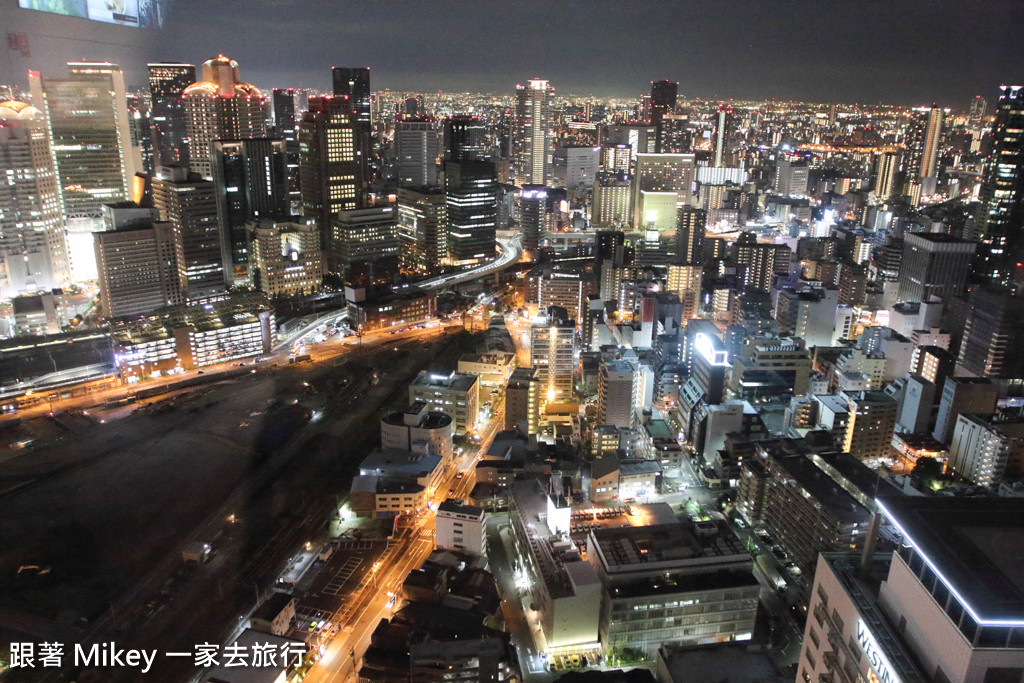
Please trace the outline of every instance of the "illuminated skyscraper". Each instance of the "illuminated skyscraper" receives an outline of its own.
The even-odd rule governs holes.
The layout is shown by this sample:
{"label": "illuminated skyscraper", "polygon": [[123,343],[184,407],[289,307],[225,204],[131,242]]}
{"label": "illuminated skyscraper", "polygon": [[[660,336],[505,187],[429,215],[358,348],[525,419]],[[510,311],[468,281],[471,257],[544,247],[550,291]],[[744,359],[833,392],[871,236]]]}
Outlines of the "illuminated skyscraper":
{"label": "illuminated skyscraper", "polygon": [[347,104],[343,107],[350,122],[365,124],[368,131],[371,121],[371,104],[370,71],[368,67],[358,68],[332,67],[333,97],[339,98]]}
{"label": "illuminated skyscraper", "polygon": [[255,86],[240,81],[238,63],[220,54],[202,64],[202,81],[192,84],[185,89],[183,96],[187,132],[189,137],[189,161],[191,169],[205,178],[212,178],[211,143],[219,139],[235,140],[264,137],[266,133],[266,99]]}
{"label": "illuminated skyscraper", "polygon": [[893,194],[896,188],[895,182],[900,162],[900,151],[887,151],[876,155],[873,176],[873,190],[876,200],[883,201],[889,199]]}
{"label": "illuminated skyscraper", "polygon": [[246,223],[263,218],[287,219],[290,215],[287,182],[287,153],[285,141],[265,138],[254,138],[243,140],[217,140],[212,142],[210,159],[216,188],[223,258],[229,283],[240,284],[248,282],[247,258],[248,240]]}
{"label": "illuminated skyscraper", "polygon": [[41,112],[25,103],[13,101],[0,102],[0,295],[6,298],[20,293],[59,287],[70,280],[57,178],[49,145],[45,121]]}
{"label": "illuminated skyscraper", "polygon": [[296,128],[295,89],[278,89],[274,88],[272,92],[273,122],[275,135],[289,141],[297,141]]}
{"label": "illuminated skyscraper", "polygon": [[187,299],[194,300],[223,293],[226,289],[222,244],[218,218],[218,207],[214,183],[189,172],[186,166],[163,166],[153,180],[153,200],[161,221],[172,223],[181,237]]}
{"label": "illuminated skyscraper", "polygon": [[498,209],[497,201],[498,185],[494,163],[485,161],[450,161],[445,163],[445,183],[448,229],[448,250],[447,261],[453,265],[462,265],[482,262],[494,256]]}
{"label": "illuminated skyscraper", "polygon": [[456,115],[444,121],[444,159],[453,161],[474,160],[483,160],[489,157],[486,136],[486,129],[481,118],[465,115]]}
{"label": "illuminated skyscraper", "polygon": [[[638,154],[634,182],[633,213],[633,226],[639,228],[653,224],[656,229],[667,231],[675,230],[676,206],[691,204],[692,188],[696,175],[695,155],[675,154]],[[660,204],[661,195],[665,195],[668,200]]]}
{"label": "illuminated skyscraper", "polygon": [[687,205],[678,209],[677,213],[676,234],[676,264],[695,264],[703,261],[703,257],[707,219],[707,212]]}
{"label": "illuminated skyscraper", "polygon": [[407,117],[395,121],[394,141],[397,166],[398,184],[403,187],[416,187],[435,186],[437,182],[437,165],[438,149],[437,120],[431,117]]}
{"label": "illuminated skyscraper", "polygon": [[523,249],[530,258],[536,258],[541,238],[545,231],[545,220],[547,209],[548,191],[543,185],[528,185],[523,187],[520,197],[521,230],[523,242]]}
{"label": "illuminated skyscraper", "polygon": [[397,193],[398,227],[403,271],[419,274],[432,274],[438,270],[441,262],[447,255],[447,209],[445,192],[439,188],[399,188]]}
{"label": "illuminated skyscraper", "polygon": [[553,91],[547,80],[529,80],[526,86],[517,85],[516,100],[514,142],[518,184],[549,185],[551,181],[552,161],[553,124],[550,98]]}
{"label": "illuminated skyscraper", "polygon": [[717,112],[715,120],[714,139],[714,167],[722,167],[726,165],[726,156],[729,152],[728,148],[730,135],[733,124],[732,108],[725,105],[720,105]]}
{"label": "illuminated skyscraper", "polygon": [[593,185],[593,196],[592,223],[596,226],[601,227],[620,226],[627,225],[631,219],[631,200],[632,176],[624,172],[600,172]]}
{"label": "illuminated skyscraper", "polygon": [[187,131],[184,111],[183,96],[185,89],[196,81],[196,70],[194,65],[175,63],[152,63],[147,65],[151,99],[152,138],[157,165],[164,165],[176,163],[188,163]]}
{"label": "illuminated skyscraper", "polygon": [[1005,283],[1011,280],[1021,280],[1024,260],[1024,86],[1002,86],[992,129],[992,147],[986,163],[980,194],[981,203],[975,216],[972,237],[980,240],[979,259],[976,265],[977,274],[981,277],[996,282]]}
{"label": "illuminated skyscraper", "polygon": [[331,219],[340,211],[349,211],[364,207],[366,199],[368,182],[367,158],[369,154],[369,136],[364,134],[364,125],[351,122],[349,106],[344,98],[314,97],[309,99],[309,109],[303,115],[299,130],[300,180],[303,215],[314,219],[321,230],[323,248],[328,249]]}
{"label": "illuminated skyscraper", "polygon": [[130,126],[123,75],[119,67],[109,63],[68,63],[69,77],[61,79],[43,77],[36,72],[29,72],[32,99],[45,113],[50,137],[50,146],[57,174],[67,232],[68,255],[72,279],[78,281],[94,279],[97,275],[92,233],[102,229],[101,210],[102,205],[128,199],[135,170],[130,152]]}
{"label": "illuminated skyscraper", "polygon": [[575,321],[569,320],[564,309],[552,307],[544,314],[540,315],[531,328],[530,365],[538,373],[540,382],[540,395],[542,403],[571,402],[573,394],[573,381],[575,338]]}

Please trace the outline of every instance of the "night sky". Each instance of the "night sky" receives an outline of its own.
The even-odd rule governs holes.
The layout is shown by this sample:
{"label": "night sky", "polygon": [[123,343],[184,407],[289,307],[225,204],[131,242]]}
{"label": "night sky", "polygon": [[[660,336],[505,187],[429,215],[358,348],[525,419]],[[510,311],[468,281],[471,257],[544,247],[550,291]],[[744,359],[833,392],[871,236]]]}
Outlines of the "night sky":
{"label": "night sky", "polygon": [[635,96],[653,79],[667,78],[679,81],[682,96],[916,104],[934,101],[961,109],[975,93],[993,97],[999,83],[1024,81],[1024,2],[1017,0],[970,1],[918,0],[739,0],[680,2],[639,0],[459,1],[340,0],[312,2],[305,0],[174,0],[175,5],[161,37],[161,58],[198,62],[220,51],[240,61],[243,78],[261,86],[329,87],[330,65],[371,66],[374,88],[509,92],[516,82],[539,76],[549,79],[560,93]]}

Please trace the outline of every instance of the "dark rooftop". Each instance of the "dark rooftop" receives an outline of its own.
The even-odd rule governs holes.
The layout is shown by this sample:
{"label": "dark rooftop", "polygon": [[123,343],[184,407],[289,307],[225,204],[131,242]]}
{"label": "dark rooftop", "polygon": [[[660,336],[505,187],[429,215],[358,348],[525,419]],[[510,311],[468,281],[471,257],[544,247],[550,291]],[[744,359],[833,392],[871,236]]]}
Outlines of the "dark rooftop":
{"label": "dark rooftop", "polygon": [[962,598],[961,603],[982,622],[1011,620],[1024,625],[1024,500],[1009,498],[963,498],[887,497],[877,501],[882,510],[904,535],[904,542],[911,545],[925,558],[947,586]]}

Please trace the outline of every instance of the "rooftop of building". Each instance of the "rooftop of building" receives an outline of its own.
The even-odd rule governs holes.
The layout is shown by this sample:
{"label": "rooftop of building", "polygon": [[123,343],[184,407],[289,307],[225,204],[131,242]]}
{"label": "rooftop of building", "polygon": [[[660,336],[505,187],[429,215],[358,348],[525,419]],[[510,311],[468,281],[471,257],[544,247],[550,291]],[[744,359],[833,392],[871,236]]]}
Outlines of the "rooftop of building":
{"label": "rooftop of building", "polygon": [[444,413],[435,411],[428,411],[428,402],[417,400],[404,410],[391,412],[382,418],[382,422],[391,425],[405,425],[422,429],[440,429],[452,424],[452,418]]}
{"label": "rooftop of building", "polygon": [[878,503],[883,512],[902,534],[904,544],[913,547],[979,622],[1011,622],[1015,625],[1024,625],[1024,499],[1012,498],[907,497],[880,498]]}
{"label": "rooftop of building", "polygon": [[703,533],[692,523],[685,523],[676,519],[669,521],[659,518],[656,523],[596,529],[592,530],[588,547],[599,553],[604,570],[610,574],[634,571],[658,570],[678,566],[690,566],[696,564],[714,564],[716,559],[727,563],[750,559],[742,542],[723,525],[715,524],[714,533]]}
{"label": "rooftop of building", "polygon": [[643,424],[645,431],[653,438],[675,438],[675,436],[665,420],[659,420],[653,419]]}
{"label": "rooftop of building", "polygon": [[685,681],[689,683],[719,683],[723,681],[736,683],[790,683],[792,676],[784,676],[776,667],[766,651],[752,649],[749,643],[736,642],[682,647],[670,646],[660,648],[659,657],[671,681]]}
{"label": "rooftop of building", "polygon": [[424,454],[390,448],[377,448],[364,458],[360,466],[361,470],[371,472],[383,470],[390,474],[401,472],[417,476],[424,476],[437,468],[442,459],[441,455]]}
{"label": "rooftop of building", "polygon": [[294,599],[292,595],[281,592],[275,592],[256,609],[252,615],[252,619],[258,619],[266,621],[273,621],[285,608]]}
{"label": "rooftop of building", "polygon": [[247,293],[239,295],[232,295],[220,301],[175,306],[158,310],[152,315],[112,327],[111,334],[115,344],[135,344],[172,337],[175,329],[191,327],[198,332],[203,332],[256,322],[260,314],[271,310],[268,298],[262,293]]}
{"label": "rooftop of building", "polygon": [[451,373],[446,375],[432,373],[425,371],[421,371],[417,377],[413,380],[410,386],[415,387],[431,387],[459,391],[469,391],[477,383],[479,379],[477,375]]}
{"label": "rooftop of building", "polygon": [[840,523],[866,525],[870,517],[870,512],[848,492],[842,488],[809,458],[802,454],[787,454],[774,457],[779,466],[818,504]]}
{"label": "rooftop of building", "polygon": [[660,462],[656,460],[638,459],[623,459],[619,461],[619,470],[620,476],[638,476],[662,473],[662,467]]}
{"label": "rooftop of building", "polygon": [[446,513],[464,515],[482,519],[484,514],[484,509],[476,506],[465,505],[460,501],[452,499],[448,499],[438,506],[438,513]]}
{"label": "rooftop of building", "polygon": [[918,239],[936,244],[954,244],[975,245],[974,241],[965,239],[949,234],[943,233],[921,232],[910,232],[905,234],[905,240]]}

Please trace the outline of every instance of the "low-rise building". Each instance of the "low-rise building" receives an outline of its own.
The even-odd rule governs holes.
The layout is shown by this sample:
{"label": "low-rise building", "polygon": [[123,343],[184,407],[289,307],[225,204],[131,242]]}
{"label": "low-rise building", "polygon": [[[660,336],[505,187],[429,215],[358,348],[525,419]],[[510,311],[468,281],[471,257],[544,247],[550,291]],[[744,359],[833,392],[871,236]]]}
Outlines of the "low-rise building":
{"label": "low-rise building", "polygon": [[403,286],[399,288],[380,291],[346,287],[346,299],[348,303],[349,320],[353,328],[362,333],[398,328],[431,320],[436,317],[436,296],[433,291],[423,290],[416,287]]}
{"label": "low-rise building", "polygon": [[381,420],[381,443],[383,447],[443,456],[447,462],[453,458],[452,418],[446,414],[429,411],[429,405],[424,401],[415,401],[403,411],[395,411],[384,416]]}
{"label": "low-rise building", "polygon": [[505,387],[516,367],[516,354],[499,351],[494,351],[481,354],[468,354],[461,357],[458,362],[457,373],[475,375],[480,376],[481,385],[491,387]]}
{"label": "low-rise building", "polygon": [[256,356],[270,352],[276,339],[276,329],[273,313],[265,296],[261,294],[246,294],[211,303],[171,307],[146,318],[120,323],[111,329],[116,365],[124,378],[184,368],[202,367],[213,364]]}
{"label": "low-rise building", "polygon": [[465,505],[453,500],[447,500],[438,507],[436,518],[436,535],[435,546],[440,549],[450,549],[474,555],[483,555],[485,546],[486,520],[483,508]]}
{"label": "low-rise building", "polygon": [[569,538],[571,512],[567,501],[559,493],[548,493],[537,479],[515,481],[510,488],[510,520],[518,570],[527,582],[531,605],[549,648],[572,649],[586,649],[595,647],[599,638],[598,630],[601,606],[601,583],[593,565],[582,560],[579,551]]}
{"label": "low-rise building", "polygon": [[290,629],[291,621],[296,617],[296,606],[295,599],[290,593],[276,592],[256,608],[249,620],[249,627],[264,633],[271,633],[278,636],[285,636]]}
{"label": "low-rise building", "polygon": [[428,410],[442,412],[452,418],[454,432],[469,433],[475,429],[479,410],[479,391],[480,381],[476,375],[451,373],[446,375],[421,371],[409,386],[409,400],[426,402]]}
{"label": "low-rise building", "polygon": [[677,521],[644,526],[592,529],[587,543],[588,558],[602,580],[601,643],[605,650],[627,648],[638,649],[653,659],[662,645],[699,644],[751,639],[754,630],[760,586],[753,574],[752,559],[744,545],[725,525],[712,522],[685,523]]}

